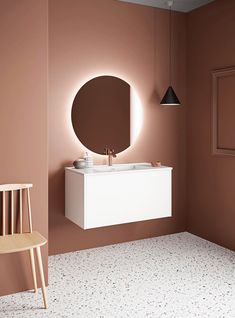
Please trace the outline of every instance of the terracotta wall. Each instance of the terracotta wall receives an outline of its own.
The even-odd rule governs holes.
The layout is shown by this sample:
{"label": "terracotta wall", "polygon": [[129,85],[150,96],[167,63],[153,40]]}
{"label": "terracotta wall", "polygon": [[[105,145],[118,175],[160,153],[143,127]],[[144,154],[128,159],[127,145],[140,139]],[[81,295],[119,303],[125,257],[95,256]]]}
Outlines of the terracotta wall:
{"label": "terracotta wall", "polygon": [[[174,13],[174,61],[174,86],[177,93],[182,102],[182,107],[160,107],[159,102],[168,85],[168,45],[169,35],[168,30],[169,16],[167,11],[153,8],[125,3],[113,0],[101,0],[97,1],[89,0],[49,0],[49,7],[49,244],[50,254],[54,254],[137,239],[183,231],[186,227],[185,220],[185,191],[186,169],[185,131],[186,69],[186,27],[186,14]],[[64,167],[72,164],[73,160],[82,155],[84,150],[73,131],[70,118],[72,102],[77,90],[88,80],[95,76],[104,74],[114,75],[122,78],[135,88],[142,102],[143,108],[143,127],[140,135],[135,145],[119,155],[115,162],[138,162],[160,160],[166,165],[173,166],[173,217],[136,223],[120,225],[84,231],[64,217]],[[103,163],[107,160],[102,156],[94,155],[95,163]]]}
{"label": "terracotta wall", "polygon": [[[235,157],[227,156],[212,156],[211,151],[212,140],[211,127],[211,110],[212,84],[211,71],[217,69],[223,68],[231,66],[235,66],[235,43],[234,39],[235,21],[235,1],[229,0],[219,0],[192,12],[188,16],[187,26],[188,30],[188,61],[187,68],[188,72],[187,131],[187,174],[188,204],[187,215],[188,230],[193,233],[231,249],[235,249],[235,232],[234,228],[235,220],[235,203],[234,199],[235,179]],[[230,115],[233,120],[233,127],[235,127],[235,107]],[[224,127],[228,120],[228,116],[226,121],[221,121]],[[234,100],[231,93],[231,101],[234,105]],[[223,132],[223,140],[227,140],[225,137]],[[231,119],[228,124],[231,126]]]}
{"label": "terracotta wall", "polygon": [[[47,237],[48,227],[47,184],[47,66],[47,0],[0,0],[0,107],[1,111],[0,120],[1,133],[0,138],[1,153],[0,158],[0,183],[17,183],[30,182],[34,184],[31,194],[32,212],[34,228]],[[25,253],[0,255],[0,295],[11,293],[32,288],[33,284],[30,270],[29,255]],[[47,277],[47,247],[43,247],[43,259],[45,272]]]}

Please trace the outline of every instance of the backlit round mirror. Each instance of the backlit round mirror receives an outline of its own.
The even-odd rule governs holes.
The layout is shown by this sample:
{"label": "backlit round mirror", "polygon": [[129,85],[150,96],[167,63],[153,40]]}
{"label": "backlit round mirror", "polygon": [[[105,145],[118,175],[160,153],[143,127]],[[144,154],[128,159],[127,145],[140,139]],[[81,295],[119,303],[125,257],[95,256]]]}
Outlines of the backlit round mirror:
{"label": "backlit round mirror", "polygon": [[121,79],[113,76],[99,76],[85,83],[77,93],[74,99],[72,107],[72,123],[75,134],[83,145],[90,150],[99,154],[104,154],[104,148],[114,149],[115,154],[121,152],[129,147],[134,141],[139,131],[140,126],[136,120],[137,119],[136,112],[138,109],[138,103],[136,95],[128,83]]}

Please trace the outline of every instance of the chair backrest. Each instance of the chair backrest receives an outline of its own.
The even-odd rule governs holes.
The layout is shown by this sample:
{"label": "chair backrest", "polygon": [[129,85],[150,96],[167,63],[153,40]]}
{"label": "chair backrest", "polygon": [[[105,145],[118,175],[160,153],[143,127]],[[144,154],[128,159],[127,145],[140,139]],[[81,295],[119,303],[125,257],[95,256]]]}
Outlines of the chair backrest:
{"label": "chair backrest", "polygon": [[[19,229],[19,233],[23,233],[23,195],[26,191],[26,199],[28,212],[28,216],[29,232],[32,232],[32,216],[31,212],[30,193],[29,189],[32,187],[32,184],[0,184],[0,191],[2,194],[2,235],[18,233],[17,230],[17,226],[16,222],[18,218]],[[18,201],[18,205],[19,209],[17,209],[17,204],[14,203],[14,200],[17,199],[17,195],[15,193],[19,192]],[[19,217],[15,220],[18,215],[17,211],[19,211]],[[8,218],[9,222],[6,222]],[[8,228],[10,224],[10,229]],[[13,211],[16,210],[16,213]]]}

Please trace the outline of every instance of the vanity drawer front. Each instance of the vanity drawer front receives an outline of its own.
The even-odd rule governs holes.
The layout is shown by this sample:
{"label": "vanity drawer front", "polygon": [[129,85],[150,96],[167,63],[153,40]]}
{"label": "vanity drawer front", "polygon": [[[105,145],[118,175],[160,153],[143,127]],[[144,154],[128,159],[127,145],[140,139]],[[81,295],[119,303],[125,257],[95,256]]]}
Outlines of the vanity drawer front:
{"label": "vanity drawer front", "polygon": [[129,172],[120,174],[116,173],[103,174],[90,176],[85,176],[85,209],[84,228],[92,228],[118,224],[140,221],[171,216],[171,194],[172,190],[171,181],[171,169],[167,170],[143,171],[132,173]]}

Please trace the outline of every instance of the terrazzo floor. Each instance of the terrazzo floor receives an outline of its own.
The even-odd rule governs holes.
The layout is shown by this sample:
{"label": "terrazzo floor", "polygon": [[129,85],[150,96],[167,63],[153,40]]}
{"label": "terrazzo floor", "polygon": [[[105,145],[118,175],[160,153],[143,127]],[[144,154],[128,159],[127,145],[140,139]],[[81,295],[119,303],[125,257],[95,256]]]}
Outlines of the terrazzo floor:
{"label": "terrazzo floor", "polygon": [[117,318],[142,318],[146,317],[153,318],[163,317],[172,318],[208,317],[215,318],[235,318],[235,253],[191,234],[186,232],[177,234],[142,240],[54,256],[49,257],[49,285],[48,290],[49,310],[42,310],[41,290],[37,295],[29,291],[0,298],[0,317],[46,317]]}

